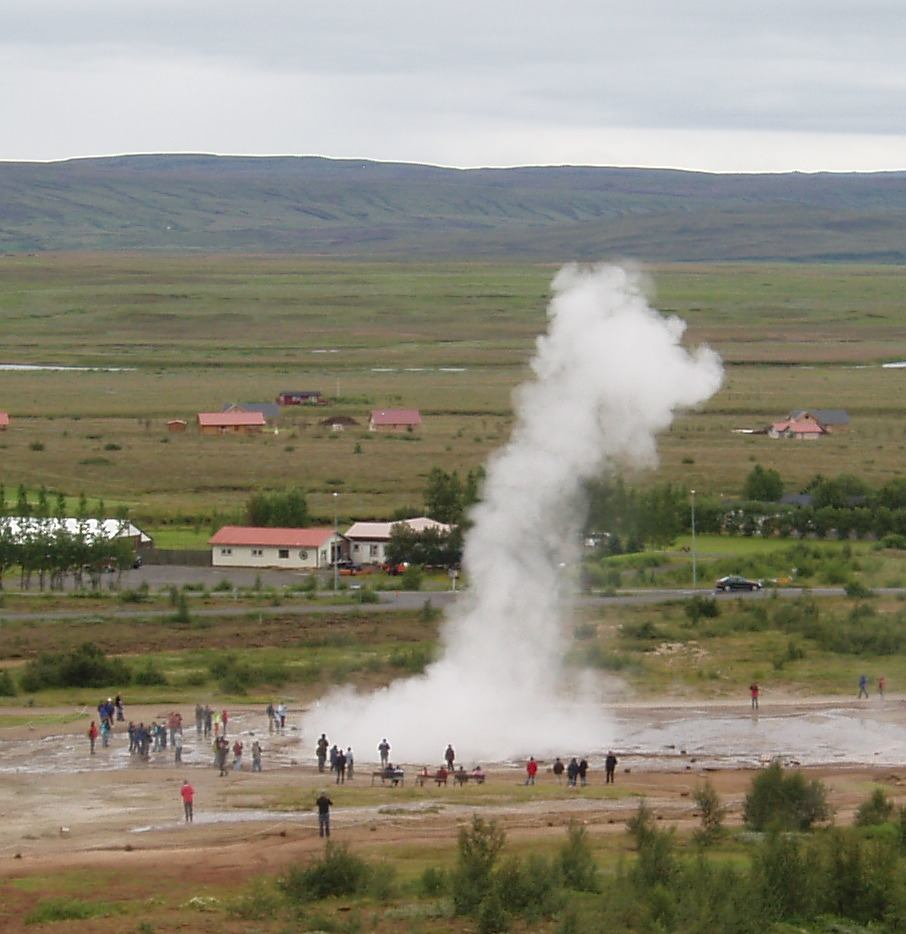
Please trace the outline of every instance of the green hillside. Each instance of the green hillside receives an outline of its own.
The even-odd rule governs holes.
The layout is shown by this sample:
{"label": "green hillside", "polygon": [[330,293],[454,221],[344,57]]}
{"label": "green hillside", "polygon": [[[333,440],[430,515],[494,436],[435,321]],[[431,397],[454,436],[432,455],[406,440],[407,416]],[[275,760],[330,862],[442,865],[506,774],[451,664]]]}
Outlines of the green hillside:
{"label": "green hillside", "polygon": [[348,256],[451,258],[597,259],[629,256],[649,261],[906,261],[906,172],[865,174],[714,175],[682,171],[622,168],[560,167],[461,170],[415,165],[302,157],[220,157],[204,155],[145,155],[45,163],[0,163],[0,250],[13,253],[58,250],[113,250],[286,252]]}

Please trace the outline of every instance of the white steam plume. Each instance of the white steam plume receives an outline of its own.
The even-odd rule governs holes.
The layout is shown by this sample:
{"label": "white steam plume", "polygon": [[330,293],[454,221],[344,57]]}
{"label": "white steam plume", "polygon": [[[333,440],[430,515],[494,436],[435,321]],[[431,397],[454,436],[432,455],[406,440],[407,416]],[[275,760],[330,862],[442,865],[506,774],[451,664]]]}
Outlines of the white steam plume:
{"label": "white steam plume", "polygon": [[470,585],[444,623],[442,657],[420,676],[401,680],[367,697],[336,689],[304,718],[306,740],[326,730],[331,740],[353,745],[360,760],[373,758],[378,741],[387,736],[393,747],[391,758],[409,762],[437,763],[449,741],[464,762],[500,761],[518,756],[604,749],[613,738],[602,707],[589,705],[582,686],[563,677],[564,627],[567,600],[563,568],[576,562],[584,514],[583,481],[620,466],[652,466],[656,459],[655,435],[670,425],[675,409],[699,405],[718,389],[723,375],[718,355],[704,347],[690,354],[680,344],[685,324],[675,317],[665,318],[646,304],[640,274],[614,266],[582,267],[570,265],[554,277],[548,334],[540,338],[532,365],[535,377],[516,391],[516,425],[510,442],[489,463],[482,501],[473,511],[463,559]]}

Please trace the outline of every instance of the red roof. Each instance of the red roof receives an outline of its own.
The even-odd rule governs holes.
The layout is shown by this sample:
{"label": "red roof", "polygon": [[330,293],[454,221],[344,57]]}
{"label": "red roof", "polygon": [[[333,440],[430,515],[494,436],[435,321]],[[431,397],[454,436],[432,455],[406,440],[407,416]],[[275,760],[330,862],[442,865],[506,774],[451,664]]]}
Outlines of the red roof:
{"label": "red roof", "polygon": [[329,541],[334,534],[333,528],[273,528],[224,526],[208,540],[210,545],[265,546],[297,548],[317,548]]}
{"label": "red roof", "polygon": [[262,412],[243,412],[234,411],[230,412],[206,413],[198,413],[197,418],[199,427],[245,427],[266,426],[266,420]]}
{"label": "red roof", "polygon": [[386,409],[384,410],[373,410],[371,414],[371,420],[374,425],[418,425],[422,422],[419,410],[415,409]]}
{"label": "red roof", "polygon": [[8,426],[10,422],[9,414],[5,412],[0,412],[0,425],[4,426]]}

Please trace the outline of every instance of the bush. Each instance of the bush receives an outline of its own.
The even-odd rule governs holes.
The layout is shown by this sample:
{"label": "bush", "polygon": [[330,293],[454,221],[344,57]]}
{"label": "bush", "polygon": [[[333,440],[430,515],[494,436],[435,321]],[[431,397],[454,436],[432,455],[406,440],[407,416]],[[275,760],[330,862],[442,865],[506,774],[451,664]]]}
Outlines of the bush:
{"label": "bush", "polygon": [[458,861],[451,877],[451,891],[455,913],[461,915],[475,914],[479,907],[491,890],[493,882],[493,871],[505,840],[505,834],[494,821],[487,821],[475,814],[470,827],[460,829],[458,843]]}
{"label": "bush", "polygon": [[727,809],[722,805],[718,793],[709,780],[703,784],[695,789],[693,796],[700,813],[701,827],[694,835],[697,842],[702,845],[709,845],[718,839],[723,833],[723,818]]}
{"label": "bush", "polygon": [[11,671],[5,670],[0,670],[0,696],[5,697],[12,697],[17,694],[15,682],[10,672]]}
{"label": "bush", "polygon": [[441,612],[438,608],[434,607],[430,598],[425,600],[420,611],[420,620],[425,623],[431,623],[439,617]]}
{"label": "bush", "polygon": [[168,682],[166,676],[154,659],[147,659],[133,674],[133,683],[143,686],[166,685]]}
{"label": "bush", "polygon": [[409,591],[420,591],[423,582],[424,574],[422,567],[416,565],[411,565],[405,569],[400,578],[402,589]]}
{"label": "bush", "polygon": [[592,855],[585,828],[574,821],[570,821],[567,840],[559,852],[559,867],[565,886],[578,891],[597,892],[600,888],[597,866]]}
{"label": "bush", "polygon": [[717,600],[713,597],[696,596],[684,603],[684,611],[686,615],[692,623],[696,623],[702,618],[717,618],[720,614],[720,607]]}
{"label": "bush", "polygon": [[130,681],[131,669],[120,659],[108,659],[101,649],[92,643],[85,643],[77,649],[62,653],[42,653],[25,664],[20,680],[20,687],[27,692],[56,687],[108,687],[114,685],[127,685]]}
{"label": "bush", "polygon": [[847,596],[854,599],[867,599],[874,596],[873,591],[860,581],[853,579],[845,583],[844,590]]}
{"label": "bush", "polygon": [[379,602],[379,595],[370,587],[365,587],[356,593],[355,602],[362,604],[375,604]]}
{"label": "bush", "polygon": [[857,826],[864,827],[886,823],[892,818],[894,811],[894,805],[882,788],[876,788],[868,799],[863,802],[856,811],[855,822]]}
{"label": "bush", "polygon": [[427,867],[423,872],[419,880],[419,889],[424,896],[431,897],[441,896],[447,892],[449,885],[449,880],[447,874],[443,869],[435,867]]}
{"label": "bush", "polygon": [[744,802],[743,813],[744,824],[752,830],[761,831],[771,828],[803,831],[811,829],[814,823],[827,820],[831,817],[831,810],[828,804],[826,787],[818,780],[807,781],[800,771],[785,775],[779,763],[774,763],[754,778]]}
{"label": "bush", "polygon": [[369,865],[361,858],[351,853],[345,845],[327,842],[324,857],[303,868],[294,866],[277,883],[292,903],[304,903],[335,896],[351,896],[365,893],[371,873]]}

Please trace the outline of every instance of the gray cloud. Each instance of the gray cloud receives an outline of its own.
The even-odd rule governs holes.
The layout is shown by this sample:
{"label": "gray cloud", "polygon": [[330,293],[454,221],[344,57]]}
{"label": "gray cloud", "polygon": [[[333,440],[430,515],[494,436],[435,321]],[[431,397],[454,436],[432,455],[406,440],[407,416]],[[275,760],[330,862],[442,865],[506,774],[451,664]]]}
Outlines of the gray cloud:
{"label": "gray cloud", "polygon": [[[890,157],[901,165],[906,121],[906,72],[900,64],[906,31],[901,3],[794,0],[739,4],[645,0],[624,3],[571,0],[559,5],[491,0],[440,5],[406,0],[318,5],[302,0],[264,0],[260,3],[91,0],[7,0],[0,12],[0,77],[18,93],[0,98],[1,158],[45,158],[111,151],[198,149],[237,152],[317,152],[454,162],[442,146],[470,164],[491,163],[505,148],[501,136],[523,140],[524,156],[504,157],[506,161],[545,162],[568,136],[583,151],[633,130],[662,140],[681,133],[761,134],[770,150],[772,135],[829,134],[851,140],[855,150],[875,147],[869,138],[890,137]],[[679,164],[668,149],[641,157],[648,164]],[[633,150],[622,161],[641,161]],[[56,127],[41,126],[41,114]]]}

